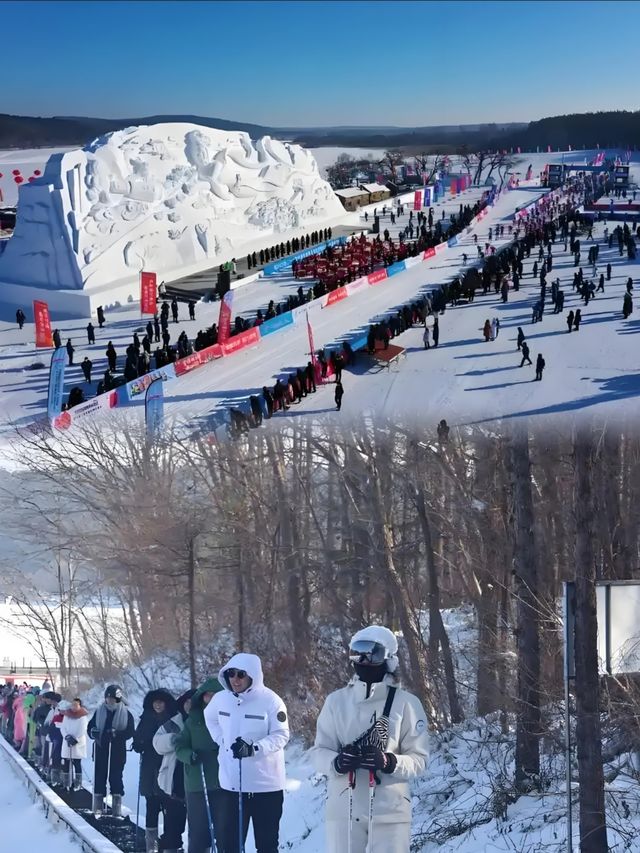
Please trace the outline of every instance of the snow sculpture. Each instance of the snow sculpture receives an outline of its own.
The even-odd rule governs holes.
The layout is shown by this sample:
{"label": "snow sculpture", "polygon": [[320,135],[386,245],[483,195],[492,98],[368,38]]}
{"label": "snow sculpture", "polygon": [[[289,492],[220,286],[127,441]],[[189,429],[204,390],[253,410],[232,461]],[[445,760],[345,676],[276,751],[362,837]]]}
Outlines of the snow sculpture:
{"label": "snow sculpture", "polygon": [[321,179],[314,157],[302,148],[265,137],[253,143],[247,134],[176,123],[130,128],[101,137],[84,148],[51,156],[42,177],[20,187],[16,229],[0,259],[0,282],[52,290],[75,290],[109,297],[124,283],[137,286],[140,269],[153,270],[168,281],[283,240],[283,235],[310,231],[344,219],[344,210],[327,182]]}

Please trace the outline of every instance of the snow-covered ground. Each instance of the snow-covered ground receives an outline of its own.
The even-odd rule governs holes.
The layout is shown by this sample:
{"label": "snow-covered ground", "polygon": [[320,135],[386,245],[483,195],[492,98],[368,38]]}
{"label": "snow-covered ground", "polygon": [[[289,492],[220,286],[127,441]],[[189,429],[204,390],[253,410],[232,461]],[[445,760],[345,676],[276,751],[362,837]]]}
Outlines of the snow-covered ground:
{"label": "snow-covered ground", "polygon": [[55,825],[48,819],[39,803],[32,801],[20,777],[4,754],[0,752],[0,850],[7,851],[21,850],[27,845],[32,849],[45,850],[49,853],[69,853],[80,850],[71,833],[61,824]]}

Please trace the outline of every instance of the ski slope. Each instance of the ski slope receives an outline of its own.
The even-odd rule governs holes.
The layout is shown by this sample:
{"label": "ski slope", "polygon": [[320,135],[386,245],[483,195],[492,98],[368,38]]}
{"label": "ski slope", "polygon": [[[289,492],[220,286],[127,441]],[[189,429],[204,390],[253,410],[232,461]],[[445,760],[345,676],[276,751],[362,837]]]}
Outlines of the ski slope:
{"label": "ski slope", "polygon": [[[275,418],[325,415],[341,420],[367,412],[393,418],[399,415],[432,425],[444,416],[452,426],[522,417],[548,421],[586,413],[617,418],[635,414],[640,384],[636,353],[639,322],[633,313],[627,321],[622,320],[622,298],[629,275],[638,284],[638,264],[618,255],[617,243],[611,250],[603,241],[604,222],[593,230],[601,248],[596,279],[610,261],[613,277],[586,309],[572,288],[573,260],[558,242],[553,249],[554,265],[547,281],[559,278],[565,294],[564,314],[552,315],[548,306],[541,324],[531,325],[531,305],[538,299],[539,281],[531,276],[536,253],[524,262],[524,275],[519,293],[510,292],[506,305],[495,294],[477,295],[474,303],[448,309],[440,318],[440,347],[424,352],[421,328],[410,329],[393,341],[406,348],[406,358],[388,371],[372,365],[366,356],[342,375],[345,395],[341,414],[334,413],[332,386],[325,387]],[[472,233],[461,236],[459,245],[327,308],[310,308],[315,347],[337,345],[347,338],[361,335],[369,323],[400,305],[454,277],[463,267],[463,253],[471,264],[478,258],[472,236],[477,232],[479,246],[488,240],[488,229],[511,222],[515,210],[536,200],[542,190],[526,187],[505,193]],[[258,345],[207,365],[165,386],[165,415],[201,424],[232,406],[245,407],[249,396],[308,362],[309,348],[306,324],[302,322],[262,339]],[[20,332],[10,321],[0,325],[0,362],[1,423],[6,431],[16,423],[25,423],[43,413],[46,400],[47,370],[25,370],[37,359],[48,365],[48,352],[34,352],[32,325]],[[145,326],[134,305],[110,313],[95,346],[87,347],[84,321],[59,322],[63,344],[70,335],[76,348],[76,364],[87,354],[94,362],[94,388],[106,366],[104,351],[108,340],[113,340],[122,366],[126,347],[134,330]],[[235,291],[234,314],[251,315],[270,300],[294,292],[299,283],[286,274],[274,279],[261,279]],[[518,325],[526,332],[533,362],[540,351],[547,362],[542,382],[533,382],[533,367],[521,367],[515,341]],[[217,321],[218,304],[197,305],[197,320],[169,324],[173,341],[183,328],[193,338],[199,329]],[[476,188],[436,204],[435,217],[457,211],[460,201],[472,203],[483,190]],[[481,331],[486,318],[499,317],[501,329],[497,341],[485,343]],[[579,332],[568,335],[565,320],[567,311],[581,307],[584,322]],[[546,155],[522,155],[522,172],[533,161],[534,174],[550,157]],[[79,366],[68,368],[66,390],[82,381]],[[395,234],[409,222],[407,214],[392,227],[387,216],[381,224]],[[586,259],[589,243],[582,239],[584,277],[592,278]]]}

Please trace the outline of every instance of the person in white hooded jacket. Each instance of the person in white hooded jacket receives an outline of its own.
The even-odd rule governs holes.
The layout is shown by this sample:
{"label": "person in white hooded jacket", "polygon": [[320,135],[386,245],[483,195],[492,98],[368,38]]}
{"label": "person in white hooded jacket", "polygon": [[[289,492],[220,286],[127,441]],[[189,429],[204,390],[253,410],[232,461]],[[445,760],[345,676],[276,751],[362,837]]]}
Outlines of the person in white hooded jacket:
{"label": "person in white hooded jacket", "polygon": [[[309,754],[317,771],[328,776],[328,790],[326,820],[326,853],[337,853],[347,850],[351,831],[351,853],[409,853],[411,833],[411,798],[409,780],[423,774],[428,756],[428,737],[426,716],[420,701],[415,696],[401,688],[397,676],[397,640],[390,630],[381,626],[370,626],[356,633],[350,642],[350,657],[355,673],[348,685],[328,695],[318,718],[315,743]],[[371,824],[369,819],[371,793],[373,795]],[[352,817],[350,821],[350,799],[352,803]]]}
{"label": "person in white hooded jacket", "polygon": [[220,829],[224,853],[235,853],[239,848],[239,815],[240,763],[242,768],[243,832],[245,839],[250,819],[252,821],[257,853],[278,853],[279,825],[282,813],[285,778],[284,748],[289,740],[289,731],[287,711],[282,698],[264,685],[260,658],[254,654],[240,653],[235,655],[221,668],[218,679],[225,689],[215,694],[205,709],[205,722],[214,742],[219,745],[219,778],[222,797],[220,812],[223,816],[223,825]]}

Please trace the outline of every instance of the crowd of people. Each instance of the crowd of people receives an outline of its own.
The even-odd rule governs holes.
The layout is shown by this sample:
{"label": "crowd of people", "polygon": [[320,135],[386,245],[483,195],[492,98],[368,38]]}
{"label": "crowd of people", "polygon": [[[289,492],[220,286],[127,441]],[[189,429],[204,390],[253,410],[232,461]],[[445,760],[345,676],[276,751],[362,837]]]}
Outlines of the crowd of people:
{"label": "crowd of people", "polygon": [[[145,800],[146,853],[180,853],[185,826],[188,832],[188,853],[238,853],[251,823],[258,853],[278,853],[286,777],[284,751],[290,737],[288,711],[281,697],[265,685],[261,661],[256,654],[237,653],[200,686],[176,696],[162,686],[146,692],[137,724],[126,704],[121,687],[111,683],[91,716],[78,697],[67,701],[47,683],[40,688],[7,684],[0,692],[1,734],[35,765],[53,788],[75,790],[83,788],[81,760],[87,757],[87,740],[93,740],[93,811],[96,816],[104,815],[107,790],[111,796],[110,815],[121,816],[128,742],[139,757],[139,792]],[[424,772],[428,755],[427,719],[419,700],[400,686],[398,671],[398,644],[395,635],[383,626],[371,626],[356,632],[348,646],[352,675],[347,685],[328,695],[318,718],[315,742],[309,755],[317,771],[329,779],[326,812],[326,849],[331,853],[342,849],[350,832],[352,853],[383,849],[387,853],[409,853],[412,809],[408,781]],[[448,429],[443,421],[437,433],[446,442]]]}

